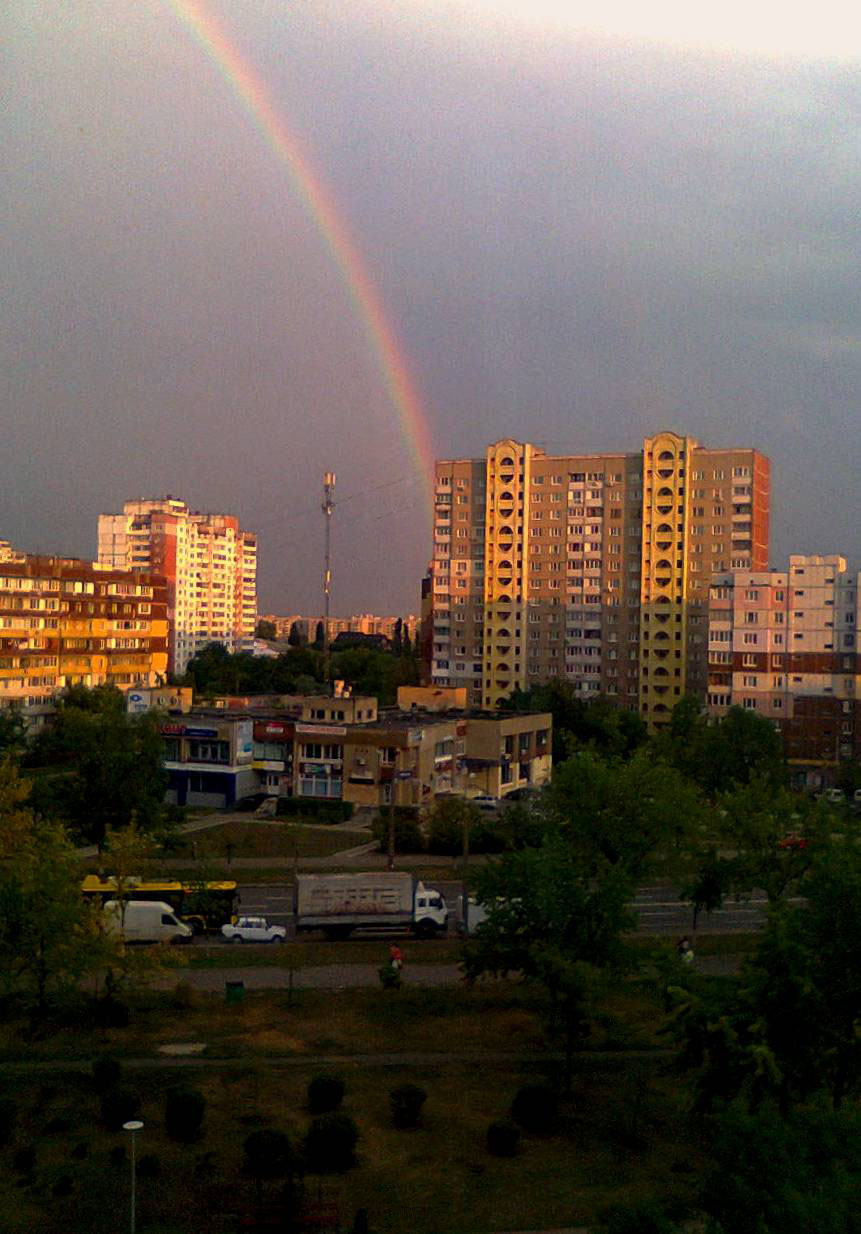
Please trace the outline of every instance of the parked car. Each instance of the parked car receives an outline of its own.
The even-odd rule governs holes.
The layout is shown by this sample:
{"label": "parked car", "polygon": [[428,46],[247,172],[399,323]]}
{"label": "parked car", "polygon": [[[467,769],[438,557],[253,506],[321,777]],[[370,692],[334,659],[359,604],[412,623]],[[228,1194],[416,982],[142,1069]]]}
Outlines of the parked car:
{"label": "parked car", "polygon": [[808,841],[805,837],[795,833],[790,833],[778,841],[778,848],[783,849],[804,849],[808,847]]}
{"label": "parked car", "polygon": [[838,788],[832,788],[827,791],[826,800],[829,804],[835,805],[845,803],[845,794],[843,790]]}
{"label": "parked car", "polygon": [[469,799],[470,803],[482,812],[496,814],[500,808],[500,801],[496,798],[492,796],[482,794]]}
{"label": "parked car", "polygon": [[253,916],[241,916],[233,923],[225,924],[222,928],[221,933],[228,942],[235,943],[247,942],[256,943],[280,943],[286,939],[286,929],[280,926],[270,925],[265,917]]}

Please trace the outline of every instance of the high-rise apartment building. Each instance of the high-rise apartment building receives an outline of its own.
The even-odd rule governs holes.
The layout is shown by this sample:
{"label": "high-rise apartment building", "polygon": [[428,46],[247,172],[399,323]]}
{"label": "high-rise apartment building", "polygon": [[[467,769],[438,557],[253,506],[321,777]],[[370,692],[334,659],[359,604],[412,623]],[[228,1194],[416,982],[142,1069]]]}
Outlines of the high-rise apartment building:
{"label": "high-rise apartment building", "polygon": [[604,693],[660,724],[685,692],[706,693],[708,586],[713,570],[768,564],[769,461],[754,450],[708,450],[690,438],[662,432],[646,441],[641,452],[551,456],[537,446],[506,439],[489,446],[484,459],[442,460],[436,469],[429,678],[434,685],[467,686],[471,704],[491,709],[514,690],[556,678],[573,682],[584,695]]}
{"label": "high-rise apartment building", "polygon": [[91,687],[110,684],[126,691],[136,686],[156,686],[164,682],[168,665],[167,599],[165,581],[147,573],[131,574],[75,559],[19,554],[0,563],[0,707],[16,704],[32,724],[52,709],[53,696],[68,686],[79,684]]}
{"label": "high-rise apartment building", "polygon": [[735,704],[773,720],[783,733],[787,758],[804,777],[815,776],[844,759],[861,758],[861,660],[857,643],[861,612],[861,574],[848,571],[845,559],[836,555],[792,555],[785,571],[737,570],[715,576],[710,589],[708,711],[719,716]]}
{"label": "high-rise apartment building", "polygon": [[192,512],[184,502],[170,497],[162,499],[143,499],[126,502],[121,514],[102,514],[99,518],[98,562],[114,567],[156,572],[167,580],[170,627],[170,670],[182,674],[192,656],[212,641],[223,644],[230,652],[253,651],[257,613],[257,535],[241,530],[235,516]]}

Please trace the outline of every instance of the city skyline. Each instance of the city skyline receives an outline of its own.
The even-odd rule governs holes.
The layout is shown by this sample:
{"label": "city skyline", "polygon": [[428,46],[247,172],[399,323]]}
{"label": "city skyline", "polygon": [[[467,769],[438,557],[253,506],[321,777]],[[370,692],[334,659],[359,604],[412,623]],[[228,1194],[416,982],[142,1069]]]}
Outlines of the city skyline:
{"label": "city skyline", "polygon": [[857,39],[837,22],[763,21],[754,40],[735,14],[710,17],[711,29],[587,13],[577,30],[562,5],[473,0],[356,1],[336,14],[306,5],[201,3],[41,9],[22,0],[0,14],[10,72],[0,138],[9,189],[2,209],[9,258],[2,271],[4,450],[0,535],[23,550],[95,558],[94,518],[136,493],[180,495],[194,508],[227,510],[260,535],[260,609],[315,612],[322,584],[322,472],[338,472],[333,548],[333,611],[414,612],[432,537],[427,489],[433,457],[474,457],[503,436],[540,444],[552,454],[628,451],[661,426],[725,449],[746,441],[773,460],[773,561],[795,552],[840,552],[855,562],[861,498],[853,461],[861,326],[856,294],[858,162],[853,156]]}

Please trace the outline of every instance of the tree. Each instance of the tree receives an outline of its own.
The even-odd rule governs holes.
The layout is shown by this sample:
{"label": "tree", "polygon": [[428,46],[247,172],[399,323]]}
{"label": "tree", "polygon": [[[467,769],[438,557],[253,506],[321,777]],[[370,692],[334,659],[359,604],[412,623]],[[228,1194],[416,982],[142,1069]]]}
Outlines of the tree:
{"label": "tree", "polygon": [[500,711],[550,712],[553,719],[553,762],[559,765],[578,749],[589,748],[624,760],[647,741],[647,727],[639,714],[620,708],[604,698],[584,700],[569,682],[551,681],[531,687],[528,691],[516,690],[500,704]]}
{"label": "tree", "polygon": [[161,824],[167,778],[163,768],[163,745],[157,713],[128,716],[120,691],[101,689],[71,693],[61,702],[54,724],[43,745],[43,752],[56,763],[52,774],[39,777],[34,794],[34,804],[43,814],[66,822],[77,835],[102,847],[108,827],[127,827],[133,819],[141,829],[151,830]]}
{"label": "tree", "polygon": [[314,648],[321,651],[324,646],[325,636],[324,624],[322,620],[317,622],[315,631]]}
{"label": "tree", "polygon": [[721,719],[713,720],[703,713],[698,700],[688,696],[675,705],[667,731],[655,735],[651,741],[656,758],[675,767],[700,787],[711,798],[758,779],[778,788],[787,781],[782,738],[772,722],[755,712],[734,706]]}
{"label": "tree", "polygon": [[277,639],[277,628],[274,622],[264,619],[260,619],[257,624],[255,633],[257,638],[265,640],[273,640]]}
{"label": "tree", "polygon": [[465,945],[463,967],[469,982],[488,972],[499,977],[514,974],[545,992],[547,1022],[552,1032],[562,1035],[565,1053],[565,1085],[569,1087],[575,1046],[588,1027],[588,1018],[598,989],[607,975],[620,972],[631,964],[631,953],[621,937],[635,922],[629,906],[633,886],[623,866],[586,861],[561,834],[548,835],[539,848],[509,853],[476,872],[476,896],[488,911],[479,933]]}
{"label": "tree", "polygon": [[654,762],[647,749],[640,749],[626,761],[603,758],[594,751],[580,751],[557,768],[552,781],[542,795],[538,810],[550,822],[565,829],[566,840],[579,851],[585,861],[619,866],[634,880],[645,873],[650,858],[662,849],[678,848],[688,837],[696,836],[706,817],[699,791],[674,768]]}
{"label": "tree", "polygon": [[398,618],[395,623],[393,634],[392,647],[393,653],[398,656],[402,655],[403,649],[403,622],[401,618]]}
{"label": "tree", "polygon": [[27,726],[20,709],[17,705],[13,705],[0,711],[0,759],[8,756],[18,759],[25,748],[26,744]]}
{"label": "tree", "polygon": [[297,648],[303,646],[304,639],[298,623],[294,622],[291,624],[288,636],[288,646],[292,648]]}
{"label": "tree", "polygon": [[[20,992],[36,1016],[44,1016],[52,999],[77,988],[83,977],[109,961],[118,948],[116,943],[102,934],[98,923],[80,892],[80,859],[64,828],[56,823],[37,821],[19,800],[15,813],[27,817],[28,826],[4,829],[6,859],[0,865],[0,971],[12,993]],[[20,790],[13,784],[12,798]]]}
{"label": "tree", "polygon": [[818,854],[830,841],[831,818],[825,805],[773,784],[767,777],[758,777],[719,797],[715,814],[718,848],[727,855],[715,858],[713,868],[716,879],[722,882],[727,892],[747,895],[756,887],[764,889],[771,904],[777,904],[805,874]]}
{"label": "tree", "polygon": [[781,903],[772,908],[755,953],[742,970],[740,981],[730,989],[678,992],[675,1027],[683,1043],[687,1063],[697,1070],[698,1105],[704,1108],[742,1095],[752,1109],[772,1098],[784,1114],[818,1093],[826,1093],[837,1110],[849,1095],[861,1090],[861,1052],[858,1029],[861,1018],[861,861],[853,845],[820,852],[800,886],[806,901],[796,905]]}
{"label": "tree", "polygon": [[10,860],[23,849],[34,825],[33,815],[27,804],[30,798],[31,786],[30,781],[23,778],[11,756],[7,754],[4,758],[0,759],[0,863]]}

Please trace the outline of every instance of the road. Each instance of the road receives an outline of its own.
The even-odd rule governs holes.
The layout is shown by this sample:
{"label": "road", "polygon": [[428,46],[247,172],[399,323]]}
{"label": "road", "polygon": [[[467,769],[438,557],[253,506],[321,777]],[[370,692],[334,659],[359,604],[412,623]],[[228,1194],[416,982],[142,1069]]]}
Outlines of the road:
{"label": "road", "polygon": [[[639,917],[639,928],[642,933],[662,935],[678,935],[690,932],[692,925],[691,908],[679,900],[678,889],[662,886],[640,888],[634,900],[634,907]],[[285,926],[292,938],[293,921],[292,916],[293,893],[292,884],[240,885],[241,912],[266,915],[272,923]],[[700,916],[698,927],[701,932],[714,933],[748,932],[761,928],[764,923],[766,900],[764,894],[757,892],[749,902],[728,902],[724,908]],[[452,920],[456,920],[462,884],[454,879],[431,883],[444,896]]]}

